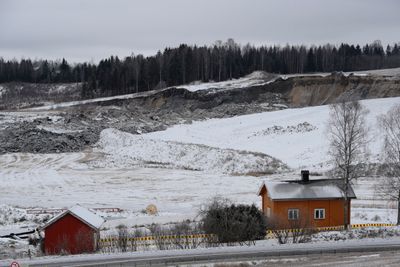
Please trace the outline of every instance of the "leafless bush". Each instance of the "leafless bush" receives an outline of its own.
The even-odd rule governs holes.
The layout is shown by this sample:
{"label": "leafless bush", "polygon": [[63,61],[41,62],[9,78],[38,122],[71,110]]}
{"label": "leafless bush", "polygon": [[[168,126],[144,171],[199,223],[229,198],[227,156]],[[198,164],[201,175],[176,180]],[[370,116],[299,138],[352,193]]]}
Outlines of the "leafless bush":
{"label": "leafless bush", "polygon": [[128,243],[128,238],[129,238],[128,234],[128,230],[126,225],[125,225],[122,224],[117,226],[118,236],[118,247],[122,250],[120,251],[125,252],[127,251]]}
{"label": "leafless bush", "polygon": [[289,223],[291,229],[293,229],[292,234],[292,243],[303,243],[310,242],[311,240],[312,235],[316,232],[314,225],[312,225],[308,219],[302,219],[304,220],[299,219],[301,220],[294,220]]}
{"label": "leafless bush", "polygon": [[144,232],[137,228],[133,231],[133,233],[129,235],[130,237],[130,241],[131,251],[137,251],[140,244],[141,242],[141,244],[145,243],[143,241],[139,241],[139,238],[143,237],[145,235]]}
{"label": "leafless bush", "polygon": [[155,243],[156,247],[160,250],[166,250],[170,248],[170,243],[168,239],[164,237],[169,234],[167,229],[163,229],[161,225],[157,224],[152,224],[149,228],[150,231]]}
{"label": "leafless bush", "polygon": [[278,241],[279,244],[286,244],[288,241],[290,232],[289,232],[288,228],[283,225],[283,223],[276,218],[274,217],[270,217],[268,220],[267,224],[267,228],[271,231],[274,236]]}
{"label": "leafless bush", "polygon": [[175,237],[171,240],[173,240],[173,244],[175,248],[188,249],[197,248],[203,241],[202,239],[194,236],[195,235],[199,235],[201,232],[201,230],[197,223],[192,223],[192,224],[188,221],[183,221],[180,223],[178,223],[173,226],[170,233],[170,234]]}
{"label": "leafless bush", "polygon": [[151,224],[148,228],[148,234],[145,229],[135,228],[130,233],[129,229],[124,226],[118,226],[118,235],[114,235],[103,237],[104,241],[102,243],[101,252],[119,252],[145,250],[155,248],[159,250],[178,249],[189,249],[196,248],[200,246],[205,247],[212,247],[218,245],[216,236],[205,235],[200,224],[198,223],[186,221],[170,225]]}
{"label": "leafless bush", "polygon": [[283,222],[283,221],[273,217],[268,219],[268,229],[270,229],[277,240],[279,244],[284,244],[288,243],[291,238],[292,243],[301,243],[310,242],[312,235],[316,231],[314,226],[306,219],[291,220],[287,222]]}

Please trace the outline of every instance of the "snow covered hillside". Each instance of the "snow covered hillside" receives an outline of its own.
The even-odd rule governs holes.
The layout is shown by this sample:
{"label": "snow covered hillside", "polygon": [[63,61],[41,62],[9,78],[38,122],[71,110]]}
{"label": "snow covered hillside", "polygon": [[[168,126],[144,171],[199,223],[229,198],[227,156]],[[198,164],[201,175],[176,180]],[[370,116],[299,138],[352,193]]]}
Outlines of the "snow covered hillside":
{"label": "snow covered hillside", "polygon": [[[321,106],[291,109],[240,116],[223,119],[212,119],[193,123],[189,125],[177,125],[164,131],[156,132],[143,135],[143,138],[183,142],[195,144],[200,144],[227,149],[234,149],[265,153],[283,161],[293,168],[326,169],[328,160],[327,154],[328,150],[328,140],[326,136],[326,125],[329,115],[329,106]],[[371,138],[370,149],[373,161],[378,160],[382,139],[377,123],[377,116],[384,114],[395,104],[400,104],[400,98],[385,98],[381,99],[365,100],[360,102],[369,110],[367,118]]]}
{"label": "snow covered hillside", "polygon": [[282,162],[262,153],[256,153],[226,149],[215,148],[203,145],[187,144],[178,142],[154,140],[112,129],[107,129],[102,131],[98,145],[98,151],[106,154],[106,157],[91,163],[92,167],[126,167],[151,165],[178,169],[197,170],[206,171],[216,173],[223,173],[240,174],[252,172],[253,173],[278,173],[289,170]]}

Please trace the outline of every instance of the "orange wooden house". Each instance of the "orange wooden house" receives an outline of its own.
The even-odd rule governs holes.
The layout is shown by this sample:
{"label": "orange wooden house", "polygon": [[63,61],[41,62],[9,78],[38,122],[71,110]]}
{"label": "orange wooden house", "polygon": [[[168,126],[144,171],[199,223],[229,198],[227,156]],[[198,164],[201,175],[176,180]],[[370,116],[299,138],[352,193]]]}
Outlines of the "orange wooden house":
{"label": "orange wooden house", "polygon": [[348,198],[347,204],[344,199],[344,192],[342,189],[342,181],[339,179],[327,179],[309,180],[309,171],[302,171],[302,179],[298,180],[278,182],[264,182],[260,188],[258,193],[262,198],[262,210],[266,216],[278,223],[281,228],[292,227],[295,225],[306,225],[312,227],[322,227],[339,226],[344,225],[344,206],[348,205],[348,224],[350,224],[350,213],[351,199],[356,198],[353,189],[350,187],[347,194]]}

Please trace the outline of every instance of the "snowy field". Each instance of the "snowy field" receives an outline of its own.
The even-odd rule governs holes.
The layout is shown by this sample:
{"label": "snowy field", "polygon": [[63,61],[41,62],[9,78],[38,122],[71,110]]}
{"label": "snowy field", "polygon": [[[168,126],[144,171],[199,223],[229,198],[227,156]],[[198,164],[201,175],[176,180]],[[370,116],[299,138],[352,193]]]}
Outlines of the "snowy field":
{"label": "snowy field", "polygon": [[[12,224],[24,217],[23,208],[60,208],[73,206],[78,203],[84,206],[93,208],[116,207],[126,210],[124,213],[115,215],[120,218],[116,222],[110,221],[111,226],[122,222],[129,225],[153,223],[165,223],[195,218],[202,205],[215,195],[229,198],[234,202],[260,205],[260,199],[256,193],[264,177],[227,175],[202,171],[181,170],[165,168],[146,168],[142,167],[126,168],[93,168],[86,164],[94,159],[98,160],[102,156],[91,153],[70,153],[41,155],[29,154],[12,154],[0,156],[2,184],[0,188],[0,203],[4,203],[2,211],[10,207],[21,207],[21,211],[10,214],[10,218],[0,217],[0,221],[6,224]],[[353,202],[353,223],[382,221],[392,223],[395,219],[395,206],[382,200],[374,191],[375,178],[363,178],[355,188],[358,199]],[[289,173],[269,175],[269,180],[294,179],[298,177],[298,173]],[[148,216],[142,212],[150,204],[156,205],[159,211],[158,216]],[[20,224],[29,223],[29,220]],[[4,233],[11,232],[5,229]]]}
{"label": "snowy field", "polygon": [[[214,196],[219,195],[230,198],[235,201],[247,203],[259,202],[256,193],[261,181],[261,177],[228,175],[199,171],[195,171],[160,168],[145,168],[141,167],[125,168],[92,168],[84,162],[98,159],[102,156],[89,153],[69,153],[67,154],[50,154],[46,155],[30,154],[10,154],[0,156],[1,167],[0,172],[2,183],[0,190],[0,203],[17,207],[30,208],[38,207],[53,208],[69,207],[78,203],[88,207],[117,207],[127,210],[127,214],[119,215],[126,217],[134,217],[130,225],[155,222],[169,222],[188,218],[193,219],[197,214],[201,205]],[[155,204],[159,211],[159,216],[153,217],[141,213],[149,204]]]}

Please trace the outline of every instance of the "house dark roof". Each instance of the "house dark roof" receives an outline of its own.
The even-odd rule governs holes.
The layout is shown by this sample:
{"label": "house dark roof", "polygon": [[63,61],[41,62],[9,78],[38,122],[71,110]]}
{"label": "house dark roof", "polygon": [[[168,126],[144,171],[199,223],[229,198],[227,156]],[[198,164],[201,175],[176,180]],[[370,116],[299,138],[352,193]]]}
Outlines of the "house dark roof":
{"label": "house dark roof", "polygon": [[[300,180],[288,181],[277,182],[273,182],[265,181],[260,188],[258,193],[260,196],[261,191],[264,186],[267,188],[268,196],[273,200],[295,200],[318,199],[340,199],[344,198],[343,183],[340,179],[320,179],[318,180],[309,180],[309,182],[304,182]],[[356,198],[355,194],[351,186],[348,188],[347,197],[351,199]]]}

